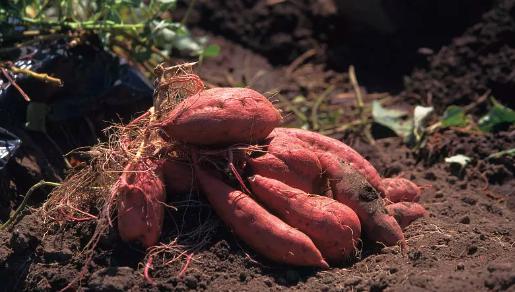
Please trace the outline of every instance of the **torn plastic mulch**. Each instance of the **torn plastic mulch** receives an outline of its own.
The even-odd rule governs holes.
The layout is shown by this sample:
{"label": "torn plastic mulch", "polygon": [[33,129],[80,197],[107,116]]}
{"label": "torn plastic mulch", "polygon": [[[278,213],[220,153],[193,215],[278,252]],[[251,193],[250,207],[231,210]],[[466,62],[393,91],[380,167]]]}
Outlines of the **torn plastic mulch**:
{"label": "torn plastic mulch", "polygon": [[5,129],[0,127],[0,170],[2,170],[8,162],[10,158],[12,158],[21,144],[21,140],[16,136]]}
{"label": "torn plastic mulch", "polygon": [[32,100],[28,103],[11,83],[0,74],[0,126],[12,132],[23,130],[42,133],[55,140],[63,151],[95,143],[96,139],[86,139],[86,135],[75,129],[87,122],[92,125],[94,130],[101,131],[105,125],[104,121],[111,122],[118,122],[147,109],[152,103],[153,88],[150,82],[135,69],[116,56],[104,50],[98,37],[92,35],[83,38],[81,42],[75,43],[66,37],[50,41],[35,43],[19,48],[15,47],[6,55],[0,55],[0,59],[11,60],[14,66],[40,73],[44,73],[62,80],[63,87],[21,74],[12,74],[13,79]]}

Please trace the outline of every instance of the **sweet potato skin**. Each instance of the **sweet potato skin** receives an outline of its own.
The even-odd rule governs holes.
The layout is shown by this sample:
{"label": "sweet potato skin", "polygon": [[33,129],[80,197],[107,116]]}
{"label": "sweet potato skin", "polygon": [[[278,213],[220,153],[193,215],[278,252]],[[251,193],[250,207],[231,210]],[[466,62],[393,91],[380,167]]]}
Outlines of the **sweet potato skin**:
{"label": "sweet potato skin", "polygon": [[360,222],[355,212],[346,206],[332,199],[326,197],[315,195],[310,195],[298,189],[293,188],[279,181],[257,175],[249,178],[249,183],[254,196],[277,216],[291,226],[301,231],[309,236],[321,252],[325,259],[332,263],[340,263],[353,256],[356,249],[356,243],[359,239],[361,234],[361,229]]}
{"label": "sweet potato skin", "polygon": [[387,211],[390,215],[394,217],[403,230],[405,228],[414,221],[419,218],[428,216],[428,213],[425,208],[421,205],[417,203],[413,202],[399,202],[388,205],[385,207]]}
{"label": "sweet potato skin", "polygon": [[258,174],[263,176],[281,181],[290,186],[304,191],[308,193],[314,193],[321,181],[321,166],[316,154],[303,146],[303,142],[294,137],[285,137],[281,136],[270,139],[266,154],[256,158],[249,158],[248,163],[253,174]]}
{"label": "sweet potato skin", "polygon": [[393,217],[388,214],[384,206],[383,200],[376,189],[372,187],[368,181],[348,163],[340,160],[330,153],[326,153],[319,156],[320,161],[330,183],[334,199],[348,206],[355,211],[359,218],[362,226],[362,231],[370,240],[383,243],[388,246],[399,244],[405,248],[405,242],[402,230]]}
{"label": "sweet potato skin", "polygon": [[119,179],[112,188],[113,196],[117,196],[117,208],[118,214],[117,219],[118,231],[120,236],[123,241],[135,241],[140,243],[145,247],[149,247],[155,245],[158,241],[161,234],[164,216],[164,206],[162,203],[166,198],[166,193],[163,181],[161,162],[155,162],[148,160],[131,162],[127,165]]}
{"label": "sweet potato skin", "polygon": [[259,253],[268,258],[277,262],[300,266],[312,266],[324,268],[328,268],[328,264],[322,257],[320,252],[309,237],[303,233],[291,227],[275,216],[271,214],[246,194],[231,187],[205,170],[196,165],[195,172],[200,187],[215,211],[237,236]]}
{"label": "sweet potato skin", "polygon": [[254,90],[246,88],[212,88],[189,97],[176,106],[163,120],[158,126],[166,134],[164,138],[197,145],[227,145],[241,143],[251,144],[263,140],[281,121],[281,115],[268,99]]}
{"label": "sweet potato skin", "polygon": [[195,189],[195,182],[193,173],[193,169],[192,165],[186,162],[182,161],[167,159],[163,164],[163,170],[164,180],[166,187],[168,193],[173,194],[184,194],[189,193]]}
{"label": "sweet potato skin", "polygon": [[408,202],[417,202],[420,200],[421,192],[421,188],[411,181],[407,179],[400,177],[394,178],[387,178],[383,179],[383,184],[385,188],[385,194],[387,199],[394,203],[403,201]]}
{"label": "sweet potato skin", "polygon": [[287,128],[283,128],[277,127],[269,136],[270,138],[276,136],[292,136],[297,138],[307,144],[311,150],[318,154],[330,153],[334,155],[339,159],[349,164],[363,176],[370,184],[373,187],[384,197],[385,191],[381,178],[376,169],[369,162],[353,149],[344,143],[335,139],[313,132],[301,129]]}

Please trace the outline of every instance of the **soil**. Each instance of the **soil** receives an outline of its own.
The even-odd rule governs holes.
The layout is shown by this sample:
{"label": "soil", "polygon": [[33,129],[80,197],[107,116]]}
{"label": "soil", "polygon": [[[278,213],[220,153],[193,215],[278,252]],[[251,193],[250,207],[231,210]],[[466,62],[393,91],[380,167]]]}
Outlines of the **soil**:
{"label": "soil", "polygon": [[[487,158],[490,154],[515,147],[515,126],[492,134],[481,134],[461,129],[447,129],[438,131],[429,137],[425,148],[419,151],[407,148],[399,137],[378,138],[373,146],[351,130],[337,135],[372,162],[383,176],[390,177],[401,175],[421,185],[430,186],[424,190],[421,202],[429,212],[429,217],[417,220],[404,230],[409,249],[402,253],[398,247],[381,248],[365,242],[360,258],[325,271],[276,265],[255,254],[224,227],[211,212],[208,205],[195,206],[192,210],[181,210],[173,218],[189,218],[185,221],[210,220],[215,228],[204,234],[208,244],[194,255],[183,276],[178,276],[185,263],[184,258],[165,266],[157,259],[150,273],[157,285],[148,284],[143,277],[144,250],[121,242],[115,229],[103,236],[81,283],[82,288],[89,291],[166,290],[252,291],[277,290],[346,291],[515,291],[515,161],[513,157]],[[307,35],[295,35],[295,39],[285,40],[276,47],[294,48],[293,56],[285,58],[272,48],[260,48],[247,42],[261,40],[252,36],[266,35],[267,26],[245,26],[245,34],[229,33],[227,27],[243,20],[258,19],[262,10],[245,10],[248,1],[237,1],[242,8],[230,15],[225,9],[209,10],[211,1],[201,1],[200,16],[192,14],[192,23],[203,23],[194,17],[206,18],[206,24],[195,28],[204,32],[209,23],[214,28],[207,33],[217,36],[212,40],[222,46],[222,54],[205,62],[198,71],[208,85],[246,85],[268,94],[278,105],[284,106],[272,93],[278,91],[289,99],[302,94],[309,99],[317,98],[329,86],[335,86],[328,99],[349,114],[354,110],[352,91],[347,75],[339,71],[329,56],[332,46],[323,36],[316,36],[310,23]],[[481,18],[472,17],[450,32],[455,37],[442,49],[435,48],[426,65],[419,65],[407,79],[401,92],[392,96],[389,103],[407,107],[417,104],[433,105],[439,114],[450,104],[476,104],[470,113],[475,118],[485,113],[488,103],[480,97],[489,89],[503,103],[514,108],[513,99],[509,96],[515,83],[514,1],[495,1],[494,7]],[[33,290],[49,291],[63,288],[78,275],[86,257],[81,252],[95,229],[91,221],[49,228],[37,213],[28,212],[11,231],[0,231],[0,290],[10,291]],[[474,159],[464,170],[457,169],[444,162],[444,158],[456,154],[464,154]],[[295,62],[299,54],[313,46],[317,48],[315,57]],[[301,15],[276,3],[269,11],[279,11],[284,15]],[[362,78],[357,68],[361,84],[370,91],[372,79]],[[287,122],[293,123],[296,118],[284,107]],[[266,21],[286,21],[271,13]],[[302,18],[323,22],[324,17],[298,16]],[[172,219],[169,213],[166,228],[170,230]],[[26,169],[39,164],[26,162]],[[279,55],[283,63],[273,59]],[[170,240],[165,233],[162,241]],[[368,94],[367,101],[375,95]],[[344,117],[342,122],[353,119]]]}

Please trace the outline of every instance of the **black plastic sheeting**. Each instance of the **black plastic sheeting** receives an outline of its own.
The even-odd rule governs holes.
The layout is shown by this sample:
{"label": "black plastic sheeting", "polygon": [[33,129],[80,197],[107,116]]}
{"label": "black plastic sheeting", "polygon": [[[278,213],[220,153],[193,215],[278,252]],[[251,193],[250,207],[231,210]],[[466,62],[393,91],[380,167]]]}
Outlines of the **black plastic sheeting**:
{"label": "black plastic sheeting", "polygon": [[12,158],[21,144],[21,140],[16,136],[5,129],[0,127],[0,171],[4,168],[10,158]]}
{"label": "black plastic sheeting", "polygon": [[[4,60],[13,60],[14,66],[21,68],[26,68],[39,73],[46,73],[51,76],[60,78],[65,85],[61,87],[21,74],[12,75],[16,82],[31,99],[31,106],[18,91],[4,76],[0,74],[0,126],[2,130],[0,170],[4,166],[19,146],[20,139],[8,132],[15,132],[19,129],[46,132],[46,124],[59,125],[69,124],[83,117],[99,116],[104,119],[110,119],[119,115],[119,111],[125,111],[122,115],[131,115],[138,110],[144,110],[152,104],[152,85],[136,70],[117,57],[105,51],[102,47],[97,37],[91,36],[77,44],[67,38],[22,47],[8,52],[0,57]],[[45,108],[43,113],[38,113],[40,117],[31,120],[31,110]]]}

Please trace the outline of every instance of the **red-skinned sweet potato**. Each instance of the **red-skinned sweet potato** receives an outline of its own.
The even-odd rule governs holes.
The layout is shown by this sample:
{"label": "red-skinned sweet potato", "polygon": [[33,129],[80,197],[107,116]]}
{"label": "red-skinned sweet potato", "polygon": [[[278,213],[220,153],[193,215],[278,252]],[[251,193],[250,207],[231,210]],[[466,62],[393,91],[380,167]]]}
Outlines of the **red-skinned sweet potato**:
{"label": "red-skinned sweet potato", "polygon": [[281,115],[268,99],[254,90],[246,88],[212,88],[189,97],[177,105],[158,125],[166,133],[164,138],[197,145],[226,145],[242,143],[252,144],[264,139],[281,121]]}
{"label": "red-skinned sweet potato", "polygon": [[356,244],[360,237],[361,233],[361,229],[360,222],[355,212],[348,207],[330,198],[316,195],[310,195],[298,189],[289,186],[279,181],[257,175],[249,178],[249,183],[251,187],[253,195],[274,214],[291,226],[301,231],[309,236],[321,252],[325,259],[332,263],[339,263],[354,255],[356,248]]}
{"label": "red-skinned sweet potato", "polygon": [[341,160],[329,152],[319,156],[320,161],[330,183],[334,199],[348,206],[355,211],[359,218],[362,226],[362,231],[370,240],[382,243],[388,246],[399,244],[405,248],[405,243],[404,236],[400,227],[393,217],[388,214],[384,206],[383,200],[376,189],[372,187],[368,181],[357,171],[349,164]]}
{"label": "red-skinned sweet potato", "polygon": [[410,202],[416,202],[420,201],[421,191],[420,187],[411,181],[407,179],[400,177],[394,178],[387,178],[383,179],[383,184],[385,188],[385,194],[387,199],[394,203],[403,201]]}
{"label": "red-skinned sweet potato", "polygon": [[415,220],[419,218],[427,216],[428,214],[424,207],[418,203],[410,202],[399,202],[388,205],[385,207],[387,211],[390,215],[394,217],[401,227],[403,229],[413,222]]}
{"label": "red-skinned sweet potato", "polygon": [[249,158],[248,163],[253,174],[257,174],[278,180],[290,186],[304,191],[308,193],[314,193],[321,181],[321,166],[316,154],[303,146],[303,142],[294,137],[286,137],[283,136],[270,139],[266,155],[255,158]]}
{"label": "red-skinned sweet potato", "polygon": [[195,164],[195,173],[200,187],[215,211],[236,235],[256,251],[269,259],[282,263],[301,266],[312,266],[324,268],[328,268],[328,264],[322,257],[320,252],[309,237],[300,231],[293,228],[275,216],[271,214],[246,194],[231,187],[207,171]]}
{"label": "red-skinned sweet potato", "polygon": [[131,162],[127,165],[119,179],[112,188],[113,196],[117,196],[117,213],[118,231],[122,240],[139,242],[145,247],[149,247],[156,244],[161,234],[162,227],[164,216],[164,207],[163,203],[166,198],[166,191],[163,183],[162,168],[162,163],[146,159],[134,162]]}
{"label": "red-skinned sweet potato", "polygon": [[291,136],[295,137],[309,145],[310,149],[311,150],[318,154],[330,153],[334,155],[339,159],[349,164],[365,178],[370,184],[373,187],[384,197],[385,190],[380,176],[375,168],[369,162],[353,149],[344,143],[335,139],[313,132],[301,129],[287,128],[276,128],[268,137],[281,136]]}

